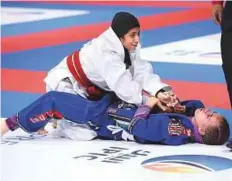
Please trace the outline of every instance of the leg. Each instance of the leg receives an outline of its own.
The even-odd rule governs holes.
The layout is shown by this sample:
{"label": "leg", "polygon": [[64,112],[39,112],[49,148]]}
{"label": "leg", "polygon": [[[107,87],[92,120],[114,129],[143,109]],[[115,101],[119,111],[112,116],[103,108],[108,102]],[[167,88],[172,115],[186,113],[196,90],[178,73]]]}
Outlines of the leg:
{"label": "leg", "polygon": [[29,132],[35,132],[41,129],[43,129],[49,120],[51,118],[55,116],[61,116],[54,110],[53,109],[53,103],[52,105],[53,98],[52,100],[53,92],[45,94],[32,103],[28,106],[13,116],[8,118],[1,122],[2,128],[1,126],[1,131],[2,135],[8,131],[10,130],[13,131],[20,127],[26,131]]}
{"label": "leg", "polygon": [[222,62],[223,62],[222,66],[224,73],[227,85],[229,97],[230,99],[230,104],[232,104],[232,73],[231,69],[232,65],[232,53],[231,49],[232,45],[232,2],[230,1],[226,1],[226,3],[225,8],[223,13],[222,24],[221,23],[222,29],[221,44],[221,48]]}
{"label": "leg", "polygon": [[6,120],[9,129],[13,131],[19,127],[23,129],[28,132],[35,132],[44,127],[51,118],[55,117],[60,119],[63,117],[67,119],[80,124],[84,124],[91,120],[97,120],[95,121],[101,120],[101,114],[105,112],[110,102],[110,97],[106,97],[99,101],[93,102],[85,99],[78,95],[74,95],[72,94],[52,91],[47,93],[25,108],[16,115]]}
{"label": "leg", "polygon": [[232,73],[231,69],[232,65],[232,53],[231,49],[232,45],[232,29],[231,32],[222,32],[221,42],[221,46],[222,60],[223,61],[222,66],[224,73],[227,85],[228,92],[230,100],[230,106],[232,103]]}

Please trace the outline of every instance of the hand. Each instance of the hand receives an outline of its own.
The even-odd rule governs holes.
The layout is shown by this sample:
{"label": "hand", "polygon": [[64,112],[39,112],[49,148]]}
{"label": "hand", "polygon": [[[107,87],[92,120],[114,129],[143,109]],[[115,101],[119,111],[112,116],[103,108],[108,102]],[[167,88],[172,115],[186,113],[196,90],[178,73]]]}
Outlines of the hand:
{"label": "hand", "polygon": [[151,96],[149,98],[148,96],[146,103],[145,103],[148,107],[153,108],[156,104],[157,106],[158,101],[159,103],[160,101],[158,98]]}
{"label": "hand", "polygon": [[163,112],[171,112],[172,110],[160,101],[158,98],[152,96],[148,98],[146,104],[148,106],[151,108],[153,108],[155,106],[159,107]]}
{"label": "hand", "polygon": [[170,107],[170,108],[175,106],[175,105],[179,103],[179,99],[178,98],[172,91],[167,91],[169,92],[160,92],[157,94],[157,98],[164,104],[168,107]]}
{"label": "hand", "polygon": [[216,4],[212,6],[212,16],[216,24],[220,25],[221,23],[222,16],[223,10],[223,5],[219,4]]}

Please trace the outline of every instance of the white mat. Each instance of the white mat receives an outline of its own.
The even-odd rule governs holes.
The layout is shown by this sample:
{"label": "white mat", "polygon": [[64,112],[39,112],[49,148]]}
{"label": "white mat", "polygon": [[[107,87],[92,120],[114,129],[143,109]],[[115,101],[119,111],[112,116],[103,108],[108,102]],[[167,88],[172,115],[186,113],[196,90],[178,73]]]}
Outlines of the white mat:
{"label": "white mat", "polygon": [[[215,180],[230,180],[232,177],[232,153],[224,146],[209,146],[197,144],[191,144],[179,146],[149,145],[143,145],[131,142],[115,141],[108,141],[98,140],[82,142],[83,141],[75,141],[59,138],[53,138],[49,135],[44,137],[38,136],[30,136],[19,129],[18,131],[11,133],[7,133],[2,139],[1,148],[2,164],[0,169],[1,173],[1,177],[3,181],[89,181],[154,181],[194,180],[199,179],[199,181],[207,178],[207,181]],[[172,156],[175,155],[187,155],[184,159],[180,156],[178,157],[182,164],[178,163],[154,164],[156,159],[163,156]],[[198,155],[195,160],[190,163],[187,157],[196,157],[190,155]],[[201,166],[208,169],[217,170],[215,171],[206,171],[197,166]],[[224,167],[230,167],[229,169],[218,171]],[[153,164],[153,171],[144,167],[151,167]],[[215,157],[217,160],[217,168],[215,168]],[[148,159],[147,164],[141,164]],[[153,161],[148,161],[153,158]],[[204,156],[211,156],[206,158]],[[189,173],[182,173],[184,171]]]}

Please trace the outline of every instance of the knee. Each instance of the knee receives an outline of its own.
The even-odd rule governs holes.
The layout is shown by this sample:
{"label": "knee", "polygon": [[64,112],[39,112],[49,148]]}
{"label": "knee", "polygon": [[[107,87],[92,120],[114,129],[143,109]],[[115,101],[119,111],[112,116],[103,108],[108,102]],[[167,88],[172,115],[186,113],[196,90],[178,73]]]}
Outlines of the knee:
{"label": "knee", "polygon": [[60,93],[56,91],[50,91],[46,93],[43,95],[44,100],[45,99],[53,99]]}

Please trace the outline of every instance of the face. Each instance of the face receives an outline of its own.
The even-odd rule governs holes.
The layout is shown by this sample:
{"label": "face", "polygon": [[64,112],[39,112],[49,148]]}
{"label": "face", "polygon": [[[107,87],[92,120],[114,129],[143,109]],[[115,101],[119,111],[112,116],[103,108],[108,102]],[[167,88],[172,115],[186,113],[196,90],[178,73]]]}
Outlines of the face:
{"label": "face", "polygon": [[218,127],[223,118],[222,119],[222,115],[219,114],[214,112],[213,111],[206,108],[200,108],[195,111],[194,118],[195,125],[196,125],[200,134],[203,135],[205,134],[206,129],[212,126],[214,127],[214,126]]}
{"label": "face", "polygon": [[135,50],[139,42],[139,40],[140,28],[137,27],[132,29],[121,38],[120,39],[123,45],[128,51],[132,51]]}

